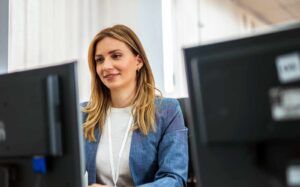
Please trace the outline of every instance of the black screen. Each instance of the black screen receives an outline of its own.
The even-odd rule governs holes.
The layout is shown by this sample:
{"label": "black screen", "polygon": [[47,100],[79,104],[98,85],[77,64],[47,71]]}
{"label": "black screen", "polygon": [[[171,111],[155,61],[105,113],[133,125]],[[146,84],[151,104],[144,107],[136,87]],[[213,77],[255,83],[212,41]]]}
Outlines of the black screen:
{"label": "black screen", "polygon": [[[83,187],[83,182],[84,162],[82,130],[77,91],[76,62],[61,65],[19,72],[1,75],[0,78],[0,181],[0,187],[34,187],[38,186],[45,187]],[[42,169],[36,166],[40,166],[39,161],[46,166]]]}
{"label": "black screen", "polygon": [[300,89],[300,29],[297,25],[276,32],[268,33],[246,38],[205,45],[184,49],[186,71],[188,82],[189,96],[191,100],[192,120],[192,149],[198,185],[203,187],[224,186],[228,187],[241,186],[291,186],[300,185],[293,177],[298,171],[298,163],[300,159],[300,133]]}

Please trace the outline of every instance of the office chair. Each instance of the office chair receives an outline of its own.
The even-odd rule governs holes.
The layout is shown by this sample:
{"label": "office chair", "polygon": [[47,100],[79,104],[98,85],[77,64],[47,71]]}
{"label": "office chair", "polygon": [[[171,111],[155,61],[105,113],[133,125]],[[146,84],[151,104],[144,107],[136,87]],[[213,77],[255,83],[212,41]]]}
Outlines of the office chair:
{"label": "office chair", "polygon": [[191,152],[190,139],[191,134],[190,131],[189,126],[191,123],[190,99],[188,98],[177,98],[177,100],[178,100],[183,114],[184,120],[186,126],[189,130],[188,136],[189,152],[189,167],[188,176],[187,187],[195,187],[196,185],[196,177],[193,169],[192,160]]}

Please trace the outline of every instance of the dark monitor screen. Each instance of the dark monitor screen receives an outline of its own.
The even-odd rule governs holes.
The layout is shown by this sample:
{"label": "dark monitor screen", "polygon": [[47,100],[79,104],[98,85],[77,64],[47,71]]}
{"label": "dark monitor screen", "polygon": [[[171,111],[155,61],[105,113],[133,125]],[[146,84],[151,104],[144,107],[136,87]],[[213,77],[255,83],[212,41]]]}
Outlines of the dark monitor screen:
{"label": "dark monitor screen", "polygon": [[245,187],[262,186],[300,186],[300,25],[296,25],[277,31],[240,39],[205,45],[184,49],[185,61],[188,84],[189,96],[191,100],[192,122],[192,148],[194,167],[197,178],[197,184],[202,187],[212,187],[217,186],[230,187],[241,186]]}
{"label": "dark monitor screen", "polygon": [[83,179],[84,173],[84,164],[83,141],[77,90],[76,62],[61,65],[13,73],[5,74],[0,76],[0,187],[82,187],[84,183]]}

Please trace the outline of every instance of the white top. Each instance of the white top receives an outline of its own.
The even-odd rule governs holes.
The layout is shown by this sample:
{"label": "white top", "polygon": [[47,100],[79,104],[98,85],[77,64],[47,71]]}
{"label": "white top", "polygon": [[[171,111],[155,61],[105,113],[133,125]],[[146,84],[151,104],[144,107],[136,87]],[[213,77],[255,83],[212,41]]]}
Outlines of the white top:
{"label": "white top", "polygon": [[[111,142],[112,154],[113,155],[112,159],[114,168],[114,172],[116,173],[118,165],[119,155],[121,148],[122,142],[128,128],[128,123],[131,117],[132,117],[131,112],[132,107],[127,107],[125,108],[111,108],[111,112],[108,114],[107,119],[110,119]],[[97,183],[114,186],[110,161],[109,135],[108,126],[107,120],[102,131],[100,140],[97,151],[96,160],[97,179]],[[132,136],[132,131],[130,130],[127,138],[125,142],[123,151],[120,158],[119,169],[119,173],[117,182],[117,186],[133,186],[133,182],[130,174],[129,163],[129,158],[130,148]]]}

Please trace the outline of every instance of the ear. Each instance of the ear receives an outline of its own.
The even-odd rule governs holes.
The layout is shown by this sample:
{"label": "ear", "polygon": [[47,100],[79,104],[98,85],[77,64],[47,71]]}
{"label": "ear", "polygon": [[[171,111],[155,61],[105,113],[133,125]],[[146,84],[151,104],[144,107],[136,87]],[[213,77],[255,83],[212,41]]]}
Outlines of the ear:
{"label": "ear", "polygon": [[137,70],[139,70],[143,67],[144,63],[141,57],[139,56],[141,55],[138,55],[136,56],[137,60],[136,58],[137,62]]}

